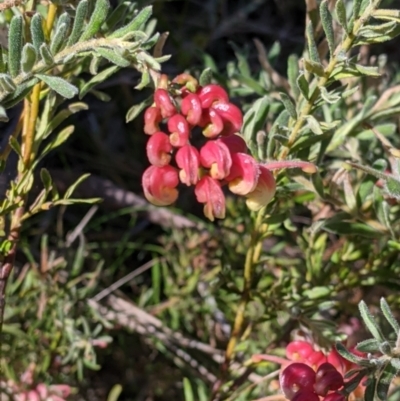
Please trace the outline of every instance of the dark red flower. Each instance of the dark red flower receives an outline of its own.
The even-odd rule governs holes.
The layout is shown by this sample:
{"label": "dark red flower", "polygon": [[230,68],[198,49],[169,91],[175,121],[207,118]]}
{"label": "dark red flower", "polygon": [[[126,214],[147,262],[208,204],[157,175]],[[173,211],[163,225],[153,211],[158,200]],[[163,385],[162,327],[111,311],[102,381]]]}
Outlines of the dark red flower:
{"label": "dark red flower", "polygon": [[337,390],[341,388],[344,384],[343,377],[335,368],[334,366],[329,363],[322,363],[319,367],[316,373],[316,381],[314,387],[315,392],[320,396],[324,396],[328,394],[328,392]]}
{"label": "dark red flower", "polygon": [[309,366],[303,363],[293,363],[286,367],[283,371],[280,376],[280,386],[283,392],[288,399],[292,400],[295,395],[301,390],[307,390],[312,393],[314,393],[314,389],[315,379],[316,375],[313,369]]}

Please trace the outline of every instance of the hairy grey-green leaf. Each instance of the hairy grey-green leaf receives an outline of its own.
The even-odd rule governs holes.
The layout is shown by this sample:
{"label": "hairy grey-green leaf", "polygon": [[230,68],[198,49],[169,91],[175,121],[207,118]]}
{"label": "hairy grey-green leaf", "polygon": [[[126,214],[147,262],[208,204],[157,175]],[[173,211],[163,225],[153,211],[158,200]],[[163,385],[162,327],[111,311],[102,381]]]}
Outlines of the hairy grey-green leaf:
{"label": "hairy grey-green leaf", "polygon": [[314,30],[313,25],[311,21],[309,21],[306,28],[306,32],[308,49],[309,55],[312,62],[316,63],[320,63],[320,58],[319,56],[317,47],[314,36]]}
{"label": "hairy grey-green leaf", "polygon": [[298,56],[295,54],[293,54],[289,56],[288,61],[288,68],[287,70],[288,80],[294,96],[296,100],[298,98],[300,94],[300,90],[297,86],[297,80],[299,73]]}
{"label": "hairy grey-green leaf", "polygon": [[321,23],[325,33],[331,57],[333,56],[335,48],[335,44],[332,15],[329,10],[328,0],[323,0],[321,3],[320,7],[320,11]]}
{"label": "hairy grey-green leaf", "polygon": [[4,73],[8,71],[7,70],[4,58],[3,51],[2,47],[0,45],[0,73]]}
{"label": "hairy grey-green leaf", "polygon": [[9,120],[8,115],[7,117],[7,113],[4,107],[2,106],[0,106],[0,122],[8,122]]}
{"label": "hairy grey-green leaf", "polygon": [[389,388],[392,381],[396,376],[397,372],[397,370],[393,365],[389,364],[387,364],[380,375],[376,386],[376,393],[380,401],[387,401]]}
{"label": "hairy grey-green leaf", "polygon": [[37,13],[32,17],[30,27],[32,42],[34,46],[36,51],[39,52],[40,50],[40,46],[45,42],[45,38],[43,28],[43,19],[40,13]]}
{"label": "hairy grey-green leaf", "polygon": [[23,18],[20,14],[12,18],[9,29],[8,48],[8,61],[9,71],[12,77],[15,77],[20,73],[21,57],[23,38]]}
{"label": "hairy grey-green leaf", "polygon": [[143,8],[131,22],[117,30],[108,37],[113,38],[120,38],[125,36],[132,32],[138,30],[147,22],[150,17],[152,13],[152,6],[148,6],[144,8]]}
{"label": "hairy grey-green leaf", "polygon": [[346,7],[344,3],[344,0],[337,0],[335,7],[336,14],[339,22],[340,24],[346,32],[347,33],[349,33],[348,28],[347,22]]}
{"label": "hairy grey-green leaf", "polygon": [[44,82],[53,90],[62,96],[69,99],[73,97],[78,94],[78,89],[73,85],[68,82],[62,78],[58,77],[41,74],[36,74],[36,77]]}
{"label": "hairy grey-green leaf", "polygon": [[9,74],[1,73],[0,76],[0,85],[3,90],[8,93],[12,93],[12,92],[16,91],[17,88],[10,75]]}
{"label": "hairy grey-green leaf", "polygon": [[42,159],[52,150],[63,144],[70,136],[74,131],[74,126],[67,126],[53,138],[52,139],[50,143],[48,144],[40,155],[38,159],[38,161]]}
{"label": "hairy grey-green leaf", "polygon": [[117,25],[122,21],[126,21],[126,16],[130,14],[131,10],[137,5],[134,3],[129,2],[125,1],[122,1],[117,5],[109,15],[106,20],[105,24],[107,31],[111,32],[116,30]]}
{"label": "hairy grey-green leaf", "polygon": [[67,46],[70,46],[74,44],[78,41],[80,36],[81,36],[88,8],[88,1],[86,0],[81,0],[77,6],[73,25],[67,44]]}
{"label": "hairy grey-green leaf", "polygon": [[27,74],[31,72],[37,60],[37,53],[34,46],[30,43],[26,43],[23,48],[22,53],[21,64],[21,68],[23,73]]}
{"label": "hairy grey-green leaf", "polygon": [[89,21],[87,25],[84,29],[82,34],[78,40],[83,41],[93,38],[95,34],[99,31],[102,25],[105,21],[107,17],[110,6],[109,0],[97,0],[93,12]]}
{"label": "hairy grey-green leaf", "polygon": [[325,76],[325,73],[323,65],[319,62],[314,62],[310,60],[304,59],[304,66],[306,70],[318,76],[323,77]]}
{"label": "hairy grey-green leaf", "polygon": [[385,185],[384,187],[388,194],[392,197],[396,199],[400,199],[400,181],[397,179],[393,177],[388,177],[385,183]]}
{"label": "hairy grey-green leaf", "polygon": [[122,56],[121,52],[119,52],[116,48],[115,50],[103,48],[96,48],[96,53],[103,57],[112,63],[120,67],[128,67],[131,63]]}
{"label": "hairy grey-green leaf", "polygon": [[356,348],[358,351],[365,352],[378,352],[379,350],[380,342],[375,339],[366,339],[368,340],[361,341],[361,342],[357,344]]}
{"label": "hairy grey-green leaf", "polygon": [[399,324],[393,314],[388,304],[384,298],[381,298],[380,303],[381,309],[385,317],[388,322],[392,327],[395,332],[396,335],[399,335],[400,331],[400,327]]}
{"label": "hairy grey-green leaf", "polygon": [[89,66],[89,70],[92,75],[97,75],[98,73],[98,69],[102,60],[102,56],[101,58],[98,54],[94,54],[92,58]]}
{"label": "hairy grey-green leaf", "polygon": [[45,43],[43,43],[40,47],[40,53],[41,57],[45,64],[49,66],[54,64],[54,60],[49,48],[47,44]]}
{"label": "hairy grey-green leaf", "polygon": [[79,94],[79,98],[81,99],[93,88],[97,85],[102,82],[110,76],[114,74],[119,69],[118,66],[112,66],[102,71],[96,75],[90,80],[86,83],[84,85],[81,89]]}
{"label": "hairy grey-green leaf", "polygon": [[359,306],[360,314],[367,328],[376,340],[381,342],[385,341],[385,339],[379,327],[374,319],[371,314],[367,306],[364,301],[360,301]]}
{"label": "hairy grey-green leaf", "polygon": [[143,62],[148,65],[151,69],[158,71],[162,68],[161,67],[160,63],[158,63],[156,59],[147,53],[145,52],[141,52],[137,55],[137,59]]}
{"label": "hairy grey-green leaf", "polygon": [[308,115],[304,118],[306,118],[308,127],[309,127],[314,134],[319,135],[323,134],[322,128],[321,127],[319,123],[316,119],[316,118],[311,115]]}
{"label": "hairy grey-green leaf", "polygon": [[377,9],[379,10],[375,10],[372,12],[372,16],[377,19],[393,21],[399,23],[400,23],[400,10],[390,9]]}
{"label": "hairy grey-green leaf", "polygon": [[355,20],[359,18],[362,0],[354,0],[353,3],[353,19]]}
{"label": "hairy grey-green leaf", "polygon": [[127,123],[134,120],[144,109],[151,105],[152,101],[152,97],[149,97],[149,98],[142,102],[138,104],[133,105],[128,111],[126,115],[126,121]]}
{"label": "hairy grey-green leaf", "polygon": [[297,114],[295,105],[291,98],[285,93],[281,92],[280,95],[282,101],[286,109],[292,118],[296,120],[297,118]]}
{"label": "hairy grey-green leaf", "polygon": [[50,45],[50,50],[51,54],[56,55],[65,45],[65,39],[67,35],[68,29],[68,25],[64,23],[57,27],[57,29],[52,38]]}
{"label": "hairy grey-green leaf", "polygon": [[298,77],[296,82],[299,89],[305,99],[308,100],[309,98],[309,84],[306,78],[304,73],[301,73]]}
{"label": "hairy grey-green leaf", "polygon": [[364,26],[358,31],[358,35],[362,37],[369,38],[374,38],[380,35],[387,35],[394,31],[398,25],[398,22],[394,21],[389,21],[387,22],[382,24],[376,25],[368,25]]}
{"label": "hairy grey-green leaf", "polygon": [[381,43],[391,40],[400,35],[400,25],[396,23],[396,25],[393,29],[389,30],[387,34],[378,34],[380,33],[375,34],[371,34],[371,33],[364,36],[358,36],[354,43],[356,45],[367,45]]}
{"label": "hairy grey-green leaf", "polygon": [[335,104],[336,103],[341,99],[341,95],[337,94],[338,93],[328,92],[328,90],[324,87],[320,87],[320,91],[322,99],[324,99],[327,103],[331,104]]}
{"label": "hairy grey-green leaf", "polygon": [[3,106],[7,108],[11,108],[25,98],[31,90],[31,88],[39,82],[39,80],[35,78],[32,78],[23,84],[19,85],[18,86],[16,90],[8,96],[7,96],[3,102]]}
{"label": "hairy grey-green leaf", "polygon": [[199,79],[199,83],[201,86],[205,86],[211,83],[212,82],[213,72],[211,68],[205,68],[200,75]]}
{"label": "hairy grey-green leaf", "polygon": [[139,82],[134,88],[138,90],[141,90],[149,85],[150,81],[150,74],[148,69],[147,69],[143,71],[142,71],[140,80]]}

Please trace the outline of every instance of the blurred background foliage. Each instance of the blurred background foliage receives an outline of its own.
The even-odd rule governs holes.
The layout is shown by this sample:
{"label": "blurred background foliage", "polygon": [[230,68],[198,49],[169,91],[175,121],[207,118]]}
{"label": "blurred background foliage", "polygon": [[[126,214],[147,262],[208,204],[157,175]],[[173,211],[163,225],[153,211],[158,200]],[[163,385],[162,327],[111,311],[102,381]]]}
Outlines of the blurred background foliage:
{"label": "blurred background foliage", "polygon": [[[90,108],[70,118],[77,130],[66,144],[48,157],[44,164],[62,191],[81,174],[88,172],[93,175],[77,190],[81,197],[103,197],[104,201],[96,206],[78,205],[55,208],[32,218],[25,227],[17,264],[10,286],[2,340],[3,354],[2,364],[8,377],[16,378],[33,363],[37,381],[72,384],[77,390],[71,400],[106,400],[113,386],[119,384],[123,387],[119,399],[136,401],[207,400],[211,384],[217,377],[233,319],[251,227],[250,217],[243,202],[232,197],[228,201],[228,217],[215,225],[202,220],[202,212],[190,189],[183,194],[174,209],[153,208],[141,199],[141,175],[147,166],[141,116],[125,124],[127,110],[151,96],[151,90],[134,91],[140,75],[131,69],[118,72],[85,98]],[[285,216],[275,216],[276,230],[264,243],[263,265],[257,269],[258,289],[250,306],[247,330],[242,342],[237,375],[242,375],[236,400],[252,400],[277,390],[272,380],[259,383],[264,374],[275,370],[269,364],[257,371],[241,370],[242,363],[253,354],[269,351],[280,353],[294,330],[317,337],[321,346],[342,338],[336,328],[357,313],[357,304],[361,298],[374,306],[382,295],[399,311],[400,267],[397,241],[386,247],[389,238],[379,232],[357,230],[346,239],[338,226],[321,232],[312,225],[315,214],[324,212],[323,205],[315,203],[316,211],[304,206],[312,198],[303,192],[292,194],[289,181],[281,187],[280,202],[285,202]],[[306,4],[298,0],[221,0],[139,1],[138,8],[152,4],[155,30],[170,33],[163,52],[172,56],[163,66],[163,72],[173,76],[186,70],[196,75],[206,67],[212,68],[215,79],[228,88],[234,102],[246,110],[262,95],[276,97],[276,80],[271,82],[271,70],[285,77],[289,55],[303,52]],[[380,89],[398,84],[399,40],[371,47],[367,58],[386,53],[385,76],[378,82],[363,78],[361,94],[379,94]],[[348,153],[360,146],[366,164],[385,157],[383,149],[367,130],[358,130],[359,138],[350,143]],[[394,115],[380,123],[395,147],[400,147],[398,117]],[[363,99],[358,99],[350,108],[344,103],[323,112],[347,119],[362,107]],[[280,110],[279,101],[269,110],[267,130]],[[341,149],[323,162],[328,169],[340,155]],[[399,8],[400,1],[386,0],[382,6]],[[343,190],[335,188],[339,199],[345,197]],[[399,216],[398,206],[391,209],[392,216]],[[114,309],[127,318],[116,317]]]}

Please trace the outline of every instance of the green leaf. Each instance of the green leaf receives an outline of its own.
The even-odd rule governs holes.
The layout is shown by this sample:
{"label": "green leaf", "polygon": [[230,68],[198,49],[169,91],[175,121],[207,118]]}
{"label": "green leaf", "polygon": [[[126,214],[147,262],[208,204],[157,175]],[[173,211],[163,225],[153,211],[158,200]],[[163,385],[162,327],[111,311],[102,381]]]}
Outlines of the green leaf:
{"label": "green leaf", "polygon": [[335,347],[339,354],[347,360],[361,366],[365,365],[366,360],[349,352],[346,348],[342,343],[337,343],[336,342]]}
{"label": "green leaf", "polygon": [[93,38],[95,34],[99,31],[102,25],[106,20],[110,6],[109,0],[96,0],[95,7],[90,19],[82,34],[79,39],[79,41],[84,41]]}
{"label": "green leaf", "polygon": [[325,73],[324,68],[322,64],[318,62],[314,62],[303,58],[305,69],[310,72],[317,76],[322,77],[326,76],[325,75]]}
{"label": "green leaf", "polygon": [[375,393],[377,381],[378,380],[374,377],[369,377],[368,380],[364,395],[364,401],[374,401],[375,399]]}
{"label": "green leaf", "polygon": [[71,135],[74,131],[74,126],[70,125],[65,128],[55,136],[49,144],[48,144],[40,155],[40,156],[37,160],[37,162],[41,160],[45,156],[52,150],[58,147],[64,143]]}
{"label": "green leaf", "polygon": [[52,38],[50,45],[50,52],[54,55],[58,53],[65,45],[65,41],[69,27],[66,23],[64,23],[57,27],[57,29]]}
{"label": "green leaf", "polygon": [[35,78],[33,78],[23,84],[19,85],[18,86],[16,90],[8,96],[6,98],[4,101],[4,106],[7,108],[11,108],[25,98],[31,90],[31,88],[39,82],[39,80]]}
{"label": "green leaf", "polygon": [[397,369],[390,364],[387,364],[383,371],[380,375],[376,386],[376,393],[380,401],[387,401],[388,397],[388,395],[389,387],[392,381],[396,376],[397,372]]}
{"label": "green leaf", "polygon": [[78,89],[73,85],[69,83],[65,80],[63,78],[41,74],[34,75],[44,82],[53,90],[62,96],[69,99],[73,97],[78,94]]}
{"label": "green leaf", "polygon": [[372,316],[367,306],[363,300],[359,304],[359,308],[361,316],[366,326],[372,335],[377,341],[381,342],[386,341],[379,327]]}
{"label": "green leaf", "polygon": [[337,0],[335,7],[336,14],[340,25],[343,27],[347,34],[348,33],[349,33],[347,22],[346,7],[344,3],[344,0]]}
{"label": "green leaf", "polygon": [[41,52],[40,51],[40,46],[45,42],[45,38],[43,30],[43,19],[40,13],[36,13],[32,18],[31,21],[30,28],[33,45],[37,53]]}
{"label": "green leaf", "polygon": [[353,5],[353,19],[356,20],[357,20],[360,14],[360,12],[362,0],[354,0]]}
{"label": "green leaf", "polygon": [[77,42],[82,33],[83,28],[88,8],[88,1],[86,0],[81,0],[77,6],[73,25],[71,33],[67,43],[67,46],[71,46]]}
{"label": "green leaf", "polygon": [[320,11],[321,23],[325,33],[331,57],[333,56],[335,49],[335,43],[334,36],[333,23],[332,16],[329,10],[329,7],[328,0],[323,0],[320,5]]}
{"label": "green leaf", "polygon": [[84,85],[81,89],[79,94],[79,98],[81,99],[93,88],[100,83],[104,82],[107,78],[114,74],[120,68],[117,66],[112,66],[102,71],[96,75]]}
{"label": "green leaf", "polygon": [[289,56],[288,61],[288,71],[287,69],[288,80],[293,93],[295,99],[299,99],[298,98],[300,94],[300,91],[297,85],[297,81],[299,74],[298,56],[295,54],[293,54]]}
{"label": "green leaf", "polygon": [[152,101],[152,97],[149,97],[148,99],[136,105],[133,105],[128,111],[126,115],[126,123],[127,123],[133,120],[147,107],[151,105]]}
{"label": "green leaf", "polygon": [[111,389],[107,397],[107,401],[117,401],[122,392],[123,388],[120,384],[115,384]]}
{"label": "green leaf", "polygon": [[314,29],[311,21],[308,22],[306,29],[306,33],[308,48],[309,55],[312,62],[320,64],[320,60],[317,47],[314,36]]}
{"label": "green leaf", "polygon": [[195,401],[195,399],[192,387],[190,381],[185,377],[183,380],[184,399],[186,401]]}
{"label": "green leaf", "polygon": [[298,76],[297,81],[297,86],[305,99],[308,100],[309,100],[309,84],[306,78],[304,73],[302,73]]}
{"label": "green leaf", "polygon": [[41,57],[46,65],[49,66],[54,64],[54,60],[49,48],[47,44],[45,43],[43,43],[40,47],[40,53]]}
{"label": "green leaf", "polygon": [[379,352],[380,342],[374,339],[366,339],[368,340],[361,341],[361,342],[357,344],[356,349],[361,352],[372,353]]}
{"label": "green leaf", "polygon": [[142,72],[141,77],[139,82],[134,88],[137,90],[141,90],[149,85],[150,81],[150,74],[148,69],[146,69],[146,70]]}
{"label": "green leaf", "polygon": [[211,83],[212,81],[213,73],[211,68],[205,68],[200,75],[199,79],[199,83],[201,86],[205,86]]}
{"label": "green leaf", "polygon": [[30,43],[26,43],[23,48],[22,53],[21,64],[21,68],[23,73],[27,74],[31,72],[36,62],[37,58],[37,53],[34,46]]}
{"label": "green leaf", "polygon": [[4,107],[2,106],[0,106],[0,122],[8,122],[9,120],[8,115],[7,117],[7,113]]}
{"label": "green leaf", "polygon": [[392,9],[377,9],[372,11],[372,16],[377,19],[383,20],[396,21],[394,22],[400,23],[400,10]]}
{"label": "green leaf", "polygon": [[97,47],[96,52],[97,53],[112,63],[120,67],[128,67],[131,63],[123,57],[121,53],[116,49],[113,50],[104,48],[98,48]]}
{"label": "green leaf", "polygon": [[380,301],[381,311],[382,309],[383,314],[388,322],[392,327],[396,334],[397,336],[400,332],[400,328],[399,324],[395,318],[388,304],[384,298],[381,298]]}
{"label": "green leaf", "polygon": [[8,65],[9,71],[12,77],[16,77],[20,71],[21,61],[21,57],[23,38],[23,18],[20,14],[12,18],[9,29],[8,48]]}
{"label": "green leaf", "polygon": [[285,108],[288,112],[291,117],[295,120],[297,119],[297,114],[295,105],[291,98],[285,93],[281,92],[279,93],[283,104]]}
{"label": "green leaf", "polygon": [[319,135],[323,134],[323,132],[319,123],[312,115],[309,115],[305,116],[308,125],[311,130],[314,134]]}
{"label": "green leaf", "polygon": [[322,86],[321,88],[320,86],[320,91],[322,99],[324,99],[327,103],[332,104],[334,104],[338,102],[341,98],[341,96],[337,93],[336,93],[331,92],[330,94],[326,88]]}
{"label": "green leaf", "polygon": [[18,141],[15,137],[11,136],[9,140],[10,147],[15,151],[20,159],[22,159],[23,158],[22,153],[21,147],[19,142]]}
{"label": "green leaf", "polygon": [[40,174],[41,180],[44,186],[44,188],[47,193],[51,191],[52,187],[52,179],[50,174],[48,170],[44,168],[43,167],[40,171]]}
{"label": "green leaf", "polygon": [[385,189],[390,196],[396,199],[400,199],[400,182],[397,178],[389,176],[386,180],[384,186]]}
{"label": "green leaf", "polygon": [[89,174],[84,174],[75,181],[68,189],[65,193],[63,198],[66,199],[70,199],[73,194],[78,186],[91,175]]}
{"label": "green leaf", "polygon": [[152,6],[148,6],[144,8],[143,8],[131,22],[117,30],[108,37],[111,38],[120,38],[124,37],[129,34],[140,29],[149,19],[152,14]]}
{"label": "green leaf", "polygon": [[2,73],[0,75],[0,85],[3,90],[8,93],[12,93],[12,92],[16,91],[17,88],[12,79],[10,75]]}

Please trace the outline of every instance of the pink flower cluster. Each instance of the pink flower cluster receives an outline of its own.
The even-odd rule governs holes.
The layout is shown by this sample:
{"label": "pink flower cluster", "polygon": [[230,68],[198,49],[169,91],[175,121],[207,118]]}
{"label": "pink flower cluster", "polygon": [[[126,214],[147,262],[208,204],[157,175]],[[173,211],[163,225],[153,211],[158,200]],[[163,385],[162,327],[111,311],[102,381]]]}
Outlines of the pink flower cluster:
{"label": "pink flower cluster", "polygon": [[270,169],[257,163],[253,157],[247,154],[247,146],[242,137],[238,135],[244,119],[240,109],[230,102],[228,95],[221,86],[214,84],[201,86],[195,78],[188,74],[180,74],[171,83],[165,75],[161,75],[154,97],[154,104],[145,111],[144,120],[144,132],[150,136],[146,149],[148,159],[152,165],[143,173],[142,183],[145,196],[151,203],[161,206],[170,205],[178,199],[178,185],[194,186],[197,201],[204,204],[204,214],[211,220],[225,217],[225,198],[222,188],[226,184],[232,193],[246,197],[249,208],[257,210],[269,203],[275,193],[276,185]]}
{"label": "pink flower cluster", "polygon": [[[339,391],[344,385],[344,376],[348,371],[358,366],[343,358],[334,348],[326,355],[321,351],[316,351],[311,344],[305,341],[295,341],[288,344],[286,351],[286,355],[289,360],[295,362],[288,365],[282,372],[280,378],[280,382],[281,388],[288,400],[295,401],[344,401],[348,398]],[[358,398],[363,392],[363,388],[358,388],[352,392],[351,398]]]}
{"label": "pink flower cluster", "polygon": [[16,401],[66,401],[71,393],[71,387],[67,385],[60,384],[52,385],[47,385],[43,383],[28,386],[24,385],[18,385],[15,383],[10,381],[5,384],[5,388],[0,381],[0,395],[1,395],[3,387],[6,394],[12,394],[13,398],[12,399]]}

